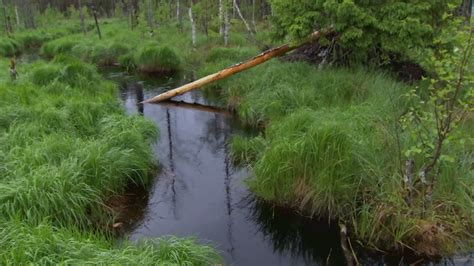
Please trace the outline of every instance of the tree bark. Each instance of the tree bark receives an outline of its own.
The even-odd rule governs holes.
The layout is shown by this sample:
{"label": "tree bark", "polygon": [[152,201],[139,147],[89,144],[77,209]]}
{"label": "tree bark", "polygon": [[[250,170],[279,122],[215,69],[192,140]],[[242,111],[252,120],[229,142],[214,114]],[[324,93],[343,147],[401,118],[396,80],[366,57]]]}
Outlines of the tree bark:
{"label": "tree bark", "polygon": [[469,22],[471,18],[472,6],[472,0],[463,0],[456,13],[460,16],[463,16],[467,22]]}
{"label": "tree bark", "polygon": [[97,16],[97,11],[95,5],[92,5],[92,11],[94,18],[97,31],[99,39],[102,39],[102,37],[99,24]]}
{"label": "tree bark", "polygon": [[179,24],[179,28],[181,32],[183,29],[182,17],[181,15],[180,8],[181,10],[180,4],[180,0],[177,0],[176,11],[176,16]]}
{"label": "tree bark", "polygon": [[21,29],[20,28],[20,23],[21,25],[20,18],[18,9],[18,5],[15,4],[14,8],[15,12],[16,22],[17,30]]}
{"label": "tree bark", "polygon": [[153,11],[153,6],[151,0],[147,0],[147,22],[150,29],[150,32],[153,33],[154,24]]}
{"label": "tree bark", "polygon": [[254,33],[251,28],[250,26],[243,16],[239,7],[236,0],[233,0],[233,4],[236,11],[239,17],[240,17],[244,24],[249,34],[252,36],[254,35]]}
{"label": "tree bark", "polygon": [[261,64],[273,58],[286,54],[286,53],[295,49],[304,44],[318,40],[322,36],[332,31],[332,28],[324,31],[316,31],[300,42],[296,44],[286,44],[277,48],[272,49],[262,53],[259,55],[249,60],[227,68],[216,73],[212,74],[190,83],[170,91],[161,94],[153,98],[144,101],[144,103],[155,103],[167,100],[174,97],[185,93],[211,83],[228,77]]}
{"label": "tree bark", "polygon": [[219,32],[220,36],[224,36],[224,12],[223,14],[224,10],[222,0],[219,0],[219,15],[218,13],[219,21]]}
{"label": "tree bark", "polygon": [[2,9],[4,17],[4,22],[5,32],[8,37],[10,34],[10,30],[8,25],[8,21],[7,8],[6,8],[7,6],[5,0],[2,0]]}
{"label": "tree bark", "polygon": [[196,49],[196,26],[193,15],[192,10],[192,6],[193,8],[192,1],[188,10],[189,16],[189,17],[191,25],[191,31],[192,43],[193,49]]}
{"label": "tree bark", "polygon": [[229,44],[229,35],[230,25],[229,16],[229,12],[228,8],[227,3],[228,0],[225,0],[224,13],[224,45],[227,47]]}
{"label": "tree bark", "polygon": [[128,3],[128,12],[130,24],[130,27],[133,31],[134,27],[134,17],[133,12],[134,14],[133,8],[134,10],[133,5],[132,1],[134,0],[129,0]]}

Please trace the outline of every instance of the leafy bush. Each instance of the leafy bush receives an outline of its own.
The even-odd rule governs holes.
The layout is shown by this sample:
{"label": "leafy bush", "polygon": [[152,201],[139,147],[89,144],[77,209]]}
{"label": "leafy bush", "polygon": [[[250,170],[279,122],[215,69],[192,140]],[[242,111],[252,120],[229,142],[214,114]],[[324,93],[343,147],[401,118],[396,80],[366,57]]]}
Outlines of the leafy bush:
{"label": "leafy bush", "polygon": [[[293,1],[285,0],[270,0],[274,14],[273,20],[277,28],[277,34],[281,36],[290,35],[297,38],[304,37],[316,29],[333,26],[338,35],[337,44],[342,51],[336,52],[339,59],[349,59],[358,62],[363,62],[372,59],[385,63],[392,56],[400,55],[402,60],[411,59],[417,62],[421,62],[420,58],[426,55],[424,49],[431,47],[435,36],[439,30],[451,17],[444,15],[453,11],[459,0],[411,1],[356,1],[351,0],[345,1],[324,1],[304,0],[295,5]],[[343,58],[346,53],[350,57]]]}

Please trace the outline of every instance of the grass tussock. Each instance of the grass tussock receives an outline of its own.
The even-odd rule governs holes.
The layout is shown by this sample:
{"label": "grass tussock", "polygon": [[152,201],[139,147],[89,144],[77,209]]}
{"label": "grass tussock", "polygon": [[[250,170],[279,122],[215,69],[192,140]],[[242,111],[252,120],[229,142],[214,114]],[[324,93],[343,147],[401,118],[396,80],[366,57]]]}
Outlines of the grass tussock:
{"label": "grass tussock", "polygon": [[[473,159],[472,146],[472,135],[462,128],[459,137],[465,136],[463,144],[446,146],[445,153],[454,158],[454,162],[443,162],[440,169],[440,176],[430,206],[423,206],[419,201],[410,205],[406,203],[403,182],[403,156],[401,148],[411,142],[410,136],[397,126],[398,120],[410,103],[404,101],[403,95],[409,88],[393,80],[384,74],[358,69],[331,69],[319,70],[305,63],[285,63],[274,61],[213,85],[213,89],[220,88],[220,96],[224,104],[236,110],[242,120],[252,126],[263,126],[264,134],[255,138],[246,139],[239,137],[232,139],[232,149],[235,160],[251,165],[254,177],[248,180],[249,187],[263,200],[295,208],[308,215],[327,216],[350,225],[352,234],[361,244],[378,250],[411,249],[425,255],[449,254],[461,250],[468,250],[473,226],[471,214],[472,198],[468,188],[473,186],[471,167]],[[218,65],[210,63],[208,70]]]}
{"label": "grass tussock", "polygon": [[[1,219],[0,234],[0,263],[31,264],[138,264],[151,262],[165,264],[190,264],[203,265],[218,261],[218,257],[211,248],[195,244],[193,240],[169,239],[158,240],[135,245],[125,243],[115,247],[114,240],[102,230],[110,227],[115,222],[113,214],[107,206],[107,199],[123,192],[128,183],[146,187],[151,181],[150,168],[155,162],[150,146],[158,132],[152,123],[139,116],[126,116],[116,97],[116,86],[101,79],[94,67],[71,57],[57,56],[51,63],[37,62],[31,65],[20,65],[22,75],[14,83],[0,73],[0,215]],[[1,66],[8,63],[4,60],[0,60]]]}
{"label": "grass tussock", "polygon": [[20,265],[29,264],[62,264],[73,265],[82,264],[107,265],[111,264],[116,265],[210,265],[219,261],[218,255],[210,247],[199,245],[192,239],[165,238],[156,240],[150,240],[133,245],[126,242],[115,245],[105,237],[95,234],[86,234],[78,230],[68,230],[52,226],[44,222],[34,226],[17,220],[7,222],[2,221],[0,245],[0,263]]}
{"label": "grass tussock", "polygon": [[176,71],[180,69],[181,61],[176,52],[175,52],[170,48],[166,46],[157,47],[155,46],[149,46],[142,48],[136,56],[136,64],[141,72],[150,73],[171,72]]}
{"label": "grass tussock", "polygon": [[0,56],[7,57],[11,57],[19,53],[20,51],[20,44],[15,40],[11,38],[1,37],[0,38]]}

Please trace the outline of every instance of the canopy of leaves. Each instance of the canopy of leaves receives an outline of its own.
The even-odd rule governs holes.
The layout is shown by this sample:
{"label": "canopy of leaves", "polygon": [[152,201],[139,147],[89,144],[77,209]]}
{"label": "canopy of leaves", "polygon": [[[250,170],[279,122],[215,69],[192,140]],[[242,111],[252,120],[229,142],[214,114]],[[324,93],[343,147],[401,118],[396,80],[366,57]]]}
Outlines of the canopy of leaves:
{"label": "canopy of leaves", "polygon": [[433,38],[443,26],[447,19],[446,14],[455,9],[462,2],[458,0],[403,0],[399,1],[391,0],[300,0],[297,4],[289,0],[271,0],[273,12],[273,20],[277,28],[277,34],[281,37],[290,36],[294,38],[301,38],[316,29],[333,26],[337,34],[337,55],[339,59],[348,59],[359,62],[364,62],[375,59],[377,63],[384,63],[391,59],[408,60],[419,62],[418,58],[423,57],[422,52],[433,44]]}

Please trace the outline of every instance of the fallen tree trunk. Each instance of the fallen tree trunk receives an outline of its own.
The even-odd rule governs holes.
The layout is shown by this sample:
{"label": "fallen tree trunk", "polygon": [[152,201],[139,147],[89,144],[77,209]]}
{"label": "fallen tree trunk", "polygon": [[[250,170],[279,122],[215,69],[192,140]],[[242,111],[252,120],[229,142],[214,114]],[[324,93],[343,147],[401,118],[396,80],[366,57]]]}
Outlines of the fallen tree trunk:
{"label": "fallen tree trunk", "polygon": [[181,95],[190,91],[219,80],[226,78],[235,74],[254,67],[271,59],[285,54],[299,47],[304,44],[315,41],[332,31],[332,29],[326,29],[326,30],[314,32],[303,40],[295,44],[286,44],[276,48],[266,51],[251,59],[241,63],[237,64],[205,77],[177,88],[161,94],[145,101],[142,103],[155,103],[167,100],[176,96]]}

